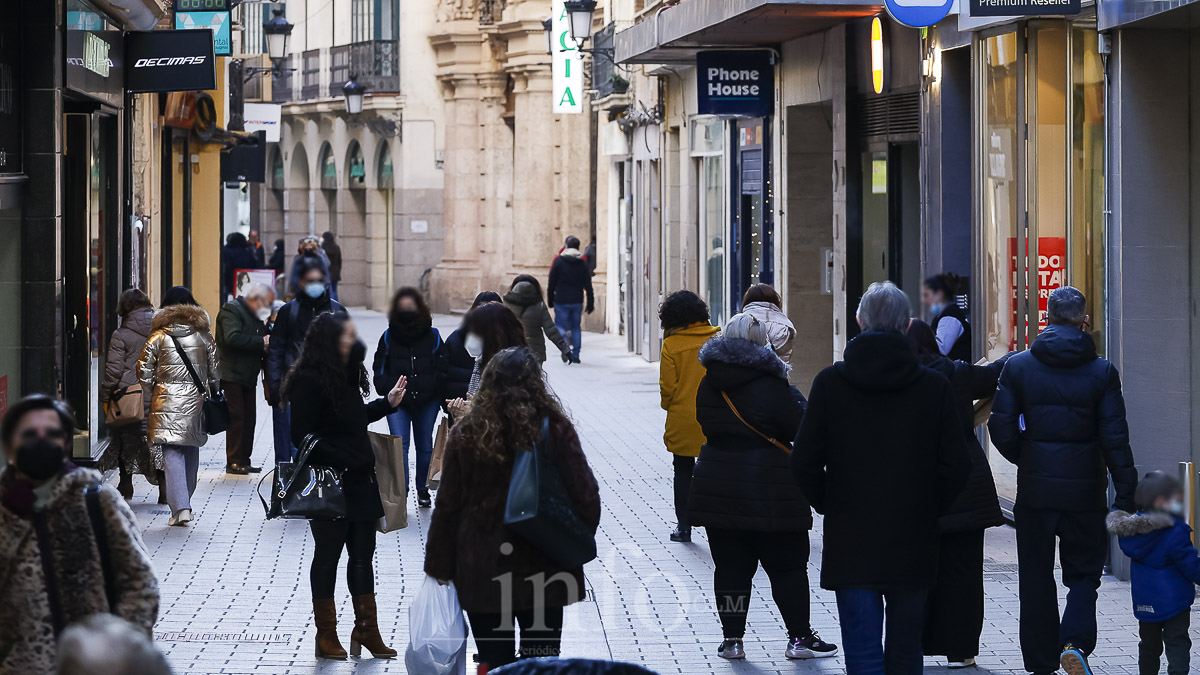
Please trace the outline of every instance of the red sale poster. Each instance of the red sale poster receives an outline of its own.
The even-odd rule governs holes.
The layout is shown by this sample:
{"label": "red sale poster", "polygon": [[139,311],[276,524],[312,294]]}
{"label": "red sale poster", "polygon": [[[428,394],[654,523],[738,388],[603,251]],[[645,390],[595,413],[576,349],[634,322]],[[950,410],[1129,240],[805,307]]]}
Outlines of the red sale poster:
{"label": "red sale poster", "polygon": [[[1029,289],[1031,294],[1037,292],[1037,309],[1038,333],[1046,327],[1045,316],[1049,294],[1056,289],[1066,285],[1066,237],[1038,237],[1038,251],[1036,289]],[[1022,276],[1025,271],[1017,254],[1017,238],[1009,237],[1010,271],[1010,300],[1012,316],[1009,348],[1015,350],[1019,342],[1018,336],[1024,336],[1027,328],[1027,318],[1020,315],[1019,310],[1020,305],[1019,300],[1025,286]],[[1027,340],[1021,337],[1022,348],[1028,347]],[[1029,258],[1027,249],[1024,257]]]}

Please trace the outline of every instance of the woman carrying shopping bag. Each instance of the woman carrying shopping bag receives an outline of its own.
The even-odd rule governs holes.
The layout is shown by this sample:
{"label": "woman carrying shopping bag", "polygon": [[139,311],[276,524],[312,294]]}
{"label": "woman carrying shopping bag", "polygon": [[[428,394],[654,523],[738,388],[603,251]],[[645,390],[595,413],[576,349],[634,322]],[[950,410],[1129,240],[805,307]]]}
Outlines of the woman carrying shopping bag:
{"label": "woman carrying shopping bag", "polygon": [[[539,443],[557,471],[572,508],[584,526],[594,533],[600,520],[601,507],[597,484],[581,448],[577,433],[552,392],[546,386],[538,359],[526,346],[502,350],[489,360],[468,414],[452,428],[446,450],[442,481],[428,536],[424,571],[436,580],[455,583],[460,604],[468,616],[482,665],[491,670],[516,660],[519,625],[520,657],[557,656],[560,649],[564,606],[584,599],[585,590],[582,566],[564,570],[544,552],[503,525],[515,456]],[[543,439],[543,421],[548,419],[549,439]]]}
{"label": "woman carrying shopping bag", "polygon": [[315,548],[310,574],[318,658],[346,659],[347,653],[337,637],[335,591],[338,567],[343,549],[348,552],[347,578],[356,616],[351,638],[351,654],[357,656],[365,646],[376,658],[394,658],[398,653],[385,644],[378,630],[372,561],[374,556],[377,521],[384,515],[374,470],[375,460],[367,430],[368,425],[394,411],[404,397],[406,381],[402,376],[383,397],[365,404],[363,399],[369,392],[367,375],[364,365],[366,346],[358,337],[354,324],[344,312],[326,312],[316,317],[310,325],[297,360],[285,379],[283,395],[291,407],[291,435],[296,447],[311,446],[307,461],[342,471],[342,489],[345,499],[345,517],[335,520],[309,520]]}

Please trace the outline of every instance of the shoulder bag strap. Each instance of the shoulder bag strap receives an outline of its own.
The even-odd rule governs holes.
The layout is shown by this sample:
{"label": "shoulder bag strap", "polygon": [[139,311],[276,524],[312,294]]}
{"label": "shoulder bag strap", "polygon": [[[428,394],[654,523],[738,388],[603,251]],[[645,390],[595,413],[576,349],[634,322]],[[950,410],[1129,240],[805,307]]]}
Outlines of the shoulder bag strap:
{"label": "shoulder bag strap", "polygon": [[98,483],[94,483],[85,488],[84,493],[86,506],[93,531],[99,555],[104,583],[104,589],[110,613],[115,611],[116,603],[112,568],[106,527],[104,521],[99,496],[100,487]]}
{"label": "shoulder bag strap", "polygon": [[785,453],[790,454],[791,448],[776,439],[765,434],[745,420],[731,400],[727,393],[723,391],[721,394],[728,406],[740,422],[752,431],[773,445],[784,451]]}
{"label": "shoulder bag strap", "polygon": [[174,344],[176,350],[180,356],[186,369],[191,377],[195,385],[201,392],[205,399],[208,399],[210,395],[207,389],[202,383],[190,359],[178,339],[174,336],[170,336]]}

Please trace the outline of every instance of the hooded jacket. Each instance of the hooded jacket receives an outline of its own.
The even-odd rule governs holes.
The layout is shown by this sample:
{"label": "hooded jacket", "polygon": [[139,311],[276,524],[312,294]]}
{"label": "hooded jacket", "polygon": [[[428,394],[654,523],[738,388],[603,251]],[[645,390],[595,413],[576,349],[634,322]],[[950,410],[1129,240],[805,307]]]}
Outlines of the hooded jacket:
{"label": "hooded jacket", "polygon": [[[33,496],[26,482],[16,480],[11,466],[0,473],[0,667],[0,673],[56,673],[57,636],[68,625],[93,614],[110,612],[96,535],[90,520],[84,495],[85,487],[102,482],[100,472],[79,468],[69,470],[56,480],[44,508],[32,511]],[[101,484],[98,497],[113,579],[114,604],[111,612],[150,634],[159,613],[159,591],[148,552],[143,542],[136,517],[113,487]]]}
{"label": "hooded jacket", "polygon": [[763,301],[749,303],[744,306],[742,312],[752,316],[765,326],[769,343],[777,355],[786,363],[790,365],[796,331],[794,325],[782,311],[772,303]]}
{"label": "hooded jacket", "polygon": [[551,267],[547,288],[548,305],[552,308],[557,304],[582,304],[586,301],[585,311],[591,313],[594,308],[594,302],[591,271],[578,249],[567,248],[554,261]]}
{"label": "hooded jacket", "polygon": [[536,287],[528,281],[522,281],[513,286],[511,290],[503,296],[503,303],[522,321],[529,346],[542,364],[547,360],[546,340],[547,336],[560,352],[566,352],[569,347],[554,322]]}
{"label": "hooded jacket", "polygon": [[821,371],[814,380],[804,421],[799,430],[790,468],[816,510],[825,515],[821,585],[830,590],[865,589],[880,591],[932,588],[936,580],[940,519],[965,486],[971,465],[961,424],[956,414],[949,384],[944,377],[919,365],[916,355],[902,335],[868,331],[853,339],[845,349],[844,360]]}
{"label": "hooded jacket", "polygon": [[283,378],[297,359],[309,326],[314,318],[325,311],[345,312],[345,308],[339,303],[331,299],[328,289],[320,298],[313,299],[305,294],[301,294],[281,307],[277,313],[267,354],[266,375],[267,389],[273,400],[273,405],[277,402]]}
{"label": "hooded jacket", "polygon": [[220,391],[219,359],[215,343],[209,331],[209,317],[203,308],[193,305],[171,305],[159,311],[152,322],[153,331],[145,346],[139,365],[140,379],[144,388],[151,390],[151,406],[147,427],[147,439],[150,444],[163,445],[203,446],[208,438],[203,429],[202,411],[205,395],[196,385],[186,367],[174,340],[178,340],[180,348],[186,353],[202,384],[210,393]]}
{"label": "hooded jacket", "polygon": [[668,451],[676,455],[696,457],[706,440],[697,417],[697,395],[700,383],[706,372],[705,366],[699,360],[699,350],[720,330],[706,322],[700,322],[669,331],[662,344],[660,364],[660,383],[661,407],[667,412],[664,436],[664,442]]}
{"label": "hooded jacket", "polygon": [[[793,397],[787,381],[788,368],[770,349],[747,340],[719,337],[708,340],[699,351],[699,361],[706,369],[696,395],[696,415],[706,440],[700,452],[693,476],[689,505],[689,520],[693,525],[758,532],[797,532],[812,529],[811,509],[800,489],[788,473],[788,454],[748,427],[747,423],[771,438],[787,443],[794,435],[804,413],[803,402]],[[746,423],[740,421],[721,394],[726,393]]]}
{"label": "hooded jacket", "polygon": [[[101,404],[107,403],[111,398],[115,390],[129,387],[139,382],[138,362],[143,352],[145,344],[150,334],[154,311],[150,306],[134,310],[122,319],[121,325],[112,335],[105,364],[104,381],[98,392],[98,397]],[[149,412],[151,392],[144,388],[143,393],[145,411]]]}
{"label": "hooded jacket", "polygon": [[1131,597],[1135,616],[1139,621],[1150,622],[1164,621],[1190,609],[1195,597],[1195,585],[1200,583],[1200,554],[1190,540],[1191,529],[1181,518],[1162,512],[1140,512],[1133,514],[1122,511],[1112,511],[1107,517],[1108,531],[1118,537],[1121,550],[1131,558]]}
{"label": "hooded jacket", "polygon": [[1043,330],[1028,351],[1017,354],[1008,361],[1000,377],[988,426],[992,441],[1004,457],[1017,466],[1017,503],[1039,509],[1104,511],[1107,506],[1108,476],[1110,472],[1116,492],[1115,507],[1133,512],[1133,495],[1137,481],[1119,375],[1113,364],[1098,356],[1091,336],[1076,327],[1052,325]]}

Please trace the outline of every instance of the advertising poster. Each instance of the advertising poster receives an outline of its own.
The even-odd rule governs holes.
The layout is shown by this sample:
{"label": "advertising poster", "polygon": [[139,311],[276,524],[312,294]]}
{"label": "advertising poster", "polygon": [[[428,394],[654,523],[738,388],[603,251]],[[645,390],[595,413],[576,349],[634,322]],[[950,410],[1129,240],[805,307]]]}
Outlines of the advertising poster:
{"label": "advertising poster", "polygon": [[236,269],[234,272],[234,282],[235,296],[239,298],[243,297],[245,293],[253,284],[260,283],[273,288],[275,280],[274,271],[270,269]]}
{"label": "advertising poster", "polygon": [[[1066,284],[1066,237],[1038,237],[1037,288],[1029,290],[1037,293],[1037,309],[1038,333],[1047,326],[1045,318],[1049,294]],[[1012,319],[1009,350],[1017,349],[1019,335],[1022,349],[1028,347],[1026,336],[1027,323],[1026,318],[1020,315],[1020,304],[1021,290],[1024,285],[1021,276],[1025,271],[1018,254],[1017,238],[1008,237],[1010,260],[1010,292]],[[1028,259],[1028,250],[1023,257]]]}

